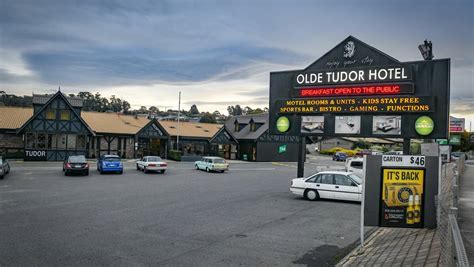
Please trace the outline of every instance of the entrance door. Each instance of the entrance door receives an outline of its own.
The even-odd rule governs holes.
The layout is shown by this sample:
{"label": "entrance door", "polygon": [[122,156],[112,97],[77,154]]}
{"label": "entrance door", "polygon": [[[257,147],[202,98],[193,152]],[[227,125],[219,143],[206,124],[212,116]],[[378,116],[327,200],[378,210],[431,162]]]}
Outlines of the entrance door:
{"label": "entrance door", "polygon": [[160,155],[161,144],[160,139],[156,138],[152,138],[151,140],[150,138],[148,153],[147,155],[157,156],[161,156]]}
{"label": "entrance door", "polygon": [[230,159],[231,146],[229,145],[224,145],[224,158],[226,159]]}

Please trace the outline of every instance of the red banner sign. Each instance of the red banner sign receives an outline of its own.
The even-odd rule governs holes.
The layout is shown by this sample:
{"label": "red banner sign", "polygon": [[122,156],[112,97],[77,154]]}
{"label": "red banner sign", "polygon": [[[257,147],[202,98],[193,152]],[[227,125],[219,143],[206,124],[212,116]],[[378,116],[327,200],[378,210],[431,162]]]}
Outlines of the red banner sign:
{"label": "red banner sign", "polygon": [[342,96],[365,95],[395,95],[409,93],[413,93],[413,84],[395,84],[381,85],[377,84],[375,85],[365,85],[347,86],[325,87],[310,87],[298,89],[299,93],[299,97],[315,97],[322,96],[320,97],[335,96]]}

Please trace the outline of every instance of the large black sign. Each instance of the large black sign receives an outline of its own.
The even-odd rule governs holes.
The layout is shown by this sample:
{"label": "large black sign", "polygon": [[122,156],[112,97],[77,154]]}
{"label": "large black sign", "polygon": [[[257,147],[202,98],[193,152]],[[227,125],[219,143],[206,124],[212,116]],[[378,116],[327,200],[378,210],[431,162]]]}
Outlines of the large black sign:
{"label": "large black sign", "polygon": [[[364,43],[353,37],[349,37],[305,69],[294,71],[272,72],[270,76],[270,134],[291,135],[349,136],[360,137],[386,137],[439,139],[447,138],[449,121],[449,89],[450,59],[401,62]],[[429,130],[420,130],[421,127]]]}

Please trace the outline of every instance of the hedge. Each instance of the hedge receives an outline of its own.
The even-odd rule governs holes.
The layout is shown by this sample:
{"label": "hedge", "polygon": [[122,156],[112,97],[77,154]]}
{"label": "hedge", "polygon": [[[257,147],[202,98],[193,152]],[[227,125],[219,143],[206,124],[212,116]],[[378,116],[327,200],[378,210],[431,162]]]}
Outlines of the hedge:
{"label": "hedge", "polygon": [[177,150],[169,150],[168,157],[170,159],[178,161],[181,161],[181,151]]}

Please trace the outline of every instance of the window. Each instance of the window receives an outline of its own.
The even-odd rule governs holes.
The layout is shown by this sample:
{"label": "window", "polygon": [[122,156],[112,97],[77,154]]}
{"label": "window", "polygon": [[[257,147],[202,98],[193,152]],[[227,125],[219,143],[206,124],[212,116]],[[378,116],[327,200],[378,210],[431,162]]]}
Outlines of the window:
{"label": "window", "polygon": [[76,143],[77,135],[72,134],[68,134],[67,137],[67,149],[70,150],[75,150],[76,148]]}
{"label": "window", "polygon": [[36,134],[34,133],[27,133],[26,136],[26,147],[29,148],[37,148],[35,147],[36,139]]}
{"label": "window", "polygon": [[335,184],[337,185],[346,186],[352,186],[352,181],[347,178],[346,176],[337,174],[335,175],[334,176],[335,180]]}
{"label": "window", "polygon": [[321,183],[324,184],[334,184],[333,179],[333,175],[331,174],[321,174]]}
{"label": "window", "polygon": [[86,136],[84,135],[78,135],[77,138],[77,149],[85,149],[86,147]]}
{"label": "window", "polygon": [[355,168],[356,169],[363,169],[363,162],[359,161],[352,161],[351,163],[351,167]]}
{"label": "window", "polygon": [[256,131],[256,127],[255,123],[252,122],[250,126],[250,130],[251,132],[255,132]]}
{"label": "window", "polygon": [[321,175],[318,175],[315,180],[315,183],[321,183],[322,177]]}
{"label": "window", "polygon": [[70,110],[61,110],[60,113],[60,120],[70,120]]}
{"label": "window", "polygon": [[315,182],[316,178],[320,177],[315,175],[306,180],[306,182],[313,183]]}
{"label": "window", "polygon": [[37,136],[37,143],[36,148],[41,149],[45,149],[46,147],[46,145],[47,135],[43,133],[38,133]]}
{"label": "window", "polygon": [[56,149],[57,145],[57,135],[55,134],[48,134],[48,138],[47,147],[49,149]]}
{"label": "window", "polygon": [[47,111],[46,109],[46,119],[49,120],[55,120],[56,118],[56,110],[52,109],[48,109]]}

